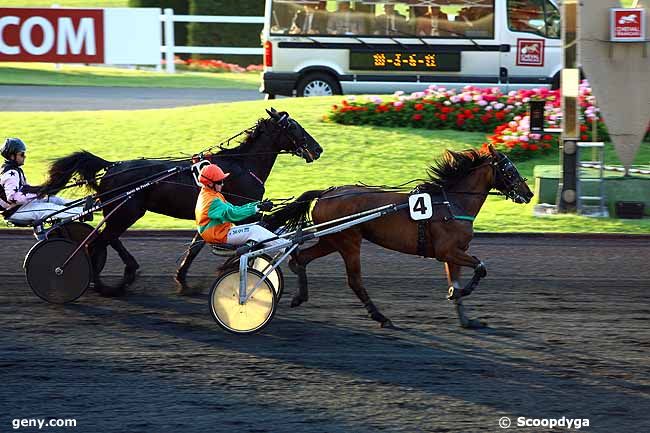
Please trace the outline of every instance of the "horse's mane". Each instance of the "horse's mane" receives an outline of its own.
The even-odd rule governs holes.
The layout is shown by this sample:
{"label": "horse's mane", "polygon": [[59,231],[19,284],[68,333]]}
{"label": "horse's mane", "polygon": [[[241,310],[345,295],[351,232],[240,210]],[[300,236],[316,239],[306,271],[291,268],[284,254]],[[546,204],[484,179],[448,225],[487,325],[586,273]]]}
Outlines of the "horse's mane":
{"label": "horse's mane", "polygon": [[433,165],[429,166],[427,173],[429,180],[420,185],[420,188],[429,192],[438,192],[442,189],[447,189],[454,186],[462,179],[467,176],[470,171],[486,162],[490,156],[489,154],[480,152],[474,149],[468,149],[458,152],[446,150],[441,157],[436,160]]}
{"label": "horse's mane", "polygon": [[253,127],[243,131],[244,139],[238,143],[237,147],[227,148],[223,148],[216,154],[223,156],[239,156],[248,153],[250,146],[258,139],[260,134],[267,128],[271,119],[260,118]]}

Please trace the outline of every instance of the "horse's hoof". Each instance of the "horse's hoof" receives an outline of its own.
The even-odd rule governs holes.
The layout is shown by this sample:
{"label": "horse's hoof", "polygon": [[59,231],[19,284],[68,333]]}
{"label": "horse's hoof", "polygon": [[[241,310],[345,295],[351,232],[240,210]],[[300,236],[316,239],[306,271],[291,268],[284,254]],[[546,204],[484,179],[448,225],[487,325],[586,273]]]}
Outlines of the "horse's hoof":
{"label": "horse's hoof", "polygon": [[381,328],[388,329],[397,329],[397,328],[392,322],[390,319],[387,319],[381,323],[380,326]]}
{"label": "horse's hoof", "polygon": [[480,329],[485,328],[488,326],[486,322],[476,319],[468,319],[466,323],[462,323],[461,326],[466,329]]}
{"label": "horse's hoof", "polygon": [[292,308],[300,306],[302,303],[307,301],[307,299],[305,299],[302,297],[298,295],[295,295],[292,299],[290,306]]}

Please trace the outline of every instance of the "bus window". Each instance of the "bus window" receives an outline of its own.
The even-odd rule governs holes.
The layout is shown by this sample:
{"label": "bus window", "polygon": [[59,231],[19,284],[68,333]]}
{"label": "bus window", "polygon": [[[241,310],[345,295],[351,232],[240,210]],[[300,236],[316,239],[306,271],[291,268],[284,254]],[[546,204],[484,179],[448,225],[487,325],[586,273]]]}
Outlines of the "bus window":
{"label": "bus window", "polygon": [[342,35],[365,36],[463,38],[494,39],[494,0],[447,0],[431,7],[431,0],[401,0],[353,1],[331,0],[324,1],[298,0],[272,0],[271,34],[316,35]]}
{"label": "bus window", "polygon": [[546,36],[544,16],[543,0],[508,0],[508,25],[509,29],[518,32],[524,32],[537,34],[541,36]]}
{"label": "bus window", "polygon": [[410,18],[409,22],[412,33],[419,37],[466,38],[474,38],[478,39],[485,38],[494,39],[494,0],[465,1],[457,0],[440,6],[414,5],[410,2]]}
{"label": "bus window", "polygon": [[560,39],[561,35],[561,18],[559,10],[550,1],[546,0],[545,3],[545,12],[546,32],[546,36],[549,38]]}

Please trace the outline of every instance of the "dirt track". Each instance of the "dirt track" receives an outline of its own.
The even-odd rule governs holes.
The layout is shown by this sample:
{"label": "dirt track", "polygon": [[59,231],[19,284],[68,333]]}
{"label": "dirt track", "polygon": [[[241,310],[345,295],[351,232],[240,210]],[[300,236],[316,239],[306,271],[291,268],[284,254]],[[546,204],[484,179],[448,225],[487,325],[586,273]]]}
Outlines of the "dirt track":
{"label": "dirt track", "polygon": [[[208,315],[206,295],[188,299],[175,296],[171,274],[188,238],[127,238],[125,244],[141,262],[142,272],[129,297],[109,300],[88,292],[78,303],[63,307],[49,306],[32,295],[21,274],[21,260],[33,240],[21,235],[1,235],[0,240],[0,372],[0,431],[10,431],[13,418],[76,418],[77,428],[47,428],[40,431],[109,432],[324,432],[427,431],[454,432],[500,431],[498,420],[504,415],[513,419],[510,431],[539,432],[548,429],[516,426],[516,418],[589,418],[590,427],[579,431],[616,432],[650,432],[650,337],[648,296],[650,292],[650,242],[646,239],[605,240],[601,239],[479,238],[473,242],[471,252],[486,261],[489,275],[466,303],[472,316],[487,320],[491,328],[475,332],[459,329],[452,306],[445,300],[446,286],[441,264],[366,246],[362,257],[367,288],[376,304],[401,330],[380,330],[347,287],[341,260],[334,255],[310,265],[311,300],[298,310],[287,307],[296,279],[285,270],[287,293],[272,324],[259,335],[243,338],[222,332]],[[214,257],[204,251],[192,270],[191,283],[208,286]],[[113,256],[108,269],[109,281],[119,274]]]}

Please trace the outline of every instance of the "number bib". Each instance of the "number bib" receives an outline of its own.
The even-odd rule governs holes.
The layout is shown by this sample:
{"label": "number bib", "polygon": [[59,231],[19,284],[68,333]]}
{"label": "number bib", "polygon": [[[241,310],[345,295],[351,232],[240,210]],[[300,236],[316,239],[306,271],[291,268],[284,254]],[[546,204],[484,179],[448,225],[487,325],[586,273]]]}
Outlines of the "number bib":
{"label": "number bib", "polygon": [[433,215],[433,211],[432,200],[430,194],[426,193],[419,194],[409,195],[409,209],[411,218],[416,221],[430,219]]}
{"label": "number bib", "polygon": [[196,184],[200,187],[203,185],[200,181],[200,173],[203,168],[211,164],[211,162],[207,160],[203,160],[199,162],[194,164],[193,164],[191,168],[191,172],[194,178]]}

